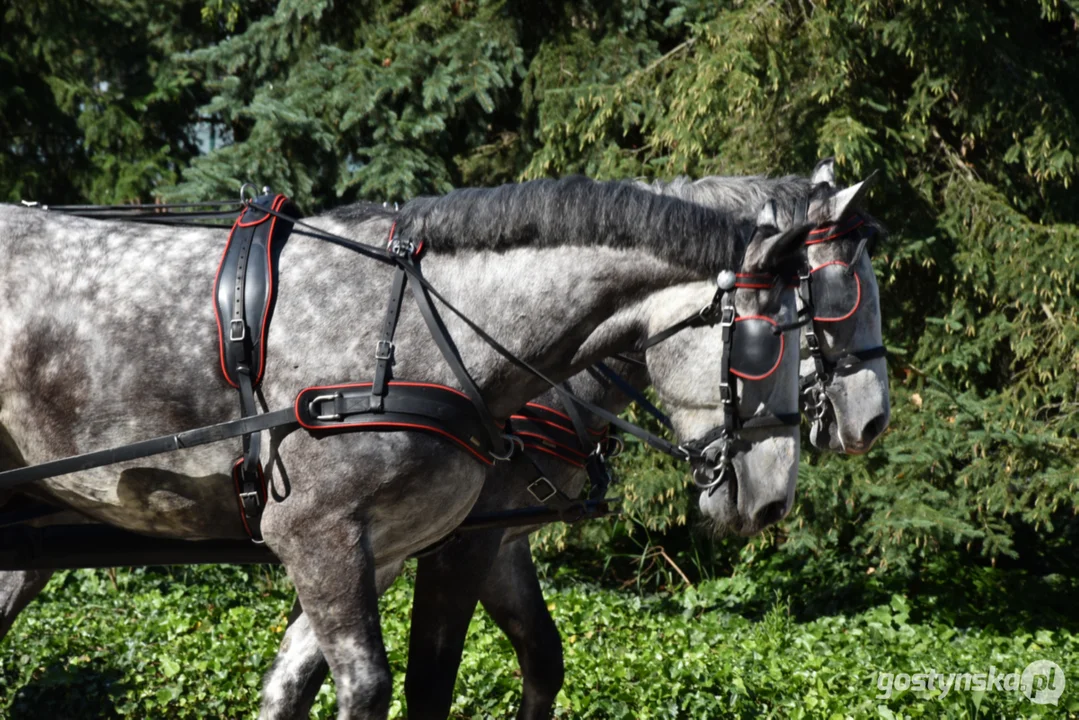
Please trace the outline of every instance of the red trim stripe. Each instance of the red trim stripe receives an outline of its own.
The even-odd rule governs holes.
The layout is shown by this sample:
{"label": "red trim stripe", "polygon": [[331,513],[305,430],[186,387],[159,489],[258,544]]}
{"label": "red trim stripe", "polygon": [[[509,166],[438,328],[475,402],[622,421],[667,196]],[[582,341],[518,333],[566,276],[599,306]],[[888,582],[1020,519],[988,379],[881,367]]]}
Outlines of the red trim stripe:
{"label": "red trim stripe", "polygon": [[515,435],[523,437],[530,437],[555,446],[582,458],[587,457],[587,453],[575,449],[558,442],[547,436],[537,433],[526,431],[515,432]]}
{"label": "red trim stripe", "polygon": [[583,463],[577,461],[566,457],[551,449],[543,446],[530,443],[525,443],[525,448],[533,450],[543,452],[578,468],[582,468],[584,467]]}
{"label": "red trim stripe", "polygon": [[[273,279],[272,246],[277,218],[276,214],[272,218],[267,243],[267,308],[263,315],[260,331],[260,365],[253,384],[258,385],[261,381],[265,367],[267,335],[266,331],[270,313],[269,311],[273,304]],[[278,194],[270,208],[278,213],[287,199],[284,195]]]}
{"label": "red trim stripe", "polygon": [[[856,229],[864,225],[865,219],[858,217],[856,222],[852,225],[841,230],[836,230],[836,225],[826,226],[810,232],[811,239],[807,239],[805,243],[807,246],[821,243],[840,238],[845,236]],[[834,233],[821,238],[813,238],[814,235],[821,234],[825,234],[830,232]]]}
{"label": "red trim stripe", "polygon": [[[551,413],[564,419],[568,422],[572,424],[572,419],[566,414],[548,406],[546,406],[533,402],[527,402],[526,406],[546,411]],[[607,428],[599,429],[588,428],[588,430],[591,434],[600,435],[604,435],[608,432]]]}

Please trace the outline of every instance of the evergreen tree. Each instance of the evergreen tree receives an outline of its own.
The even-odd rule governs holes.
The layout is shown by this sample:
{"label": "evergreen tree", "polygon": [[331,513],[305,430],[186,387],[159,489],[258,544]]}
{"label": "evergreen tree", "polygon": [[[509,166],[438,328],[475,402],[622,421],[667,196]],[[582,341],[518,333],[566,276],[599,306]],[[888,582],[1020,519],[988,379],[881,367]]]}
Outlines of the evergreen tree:
{"label": "evergreen tree", "polygon": [[[307,212],[357,199],[400,200],[461,186],[581,172],[600,178],[807,172],[821,156],[835,156],[848,182],[882,169],[869,209],[891,227],[890,238],[876,253],[892,372],[893,426],[872,452],[861,458],[805,453],[796,510],[775,532],[744,550],[744,558],[770,556],[859,568],[916,566],[932,556],[1052,569],[1076,563],[1079,458],[1079,206],[1074,195],[1079,98],[1070,88],[1079,68],[1076,46],[1079,3],[1065,1],[867,0],[641,0],[511,3],[488,0],[425,0],[348,3],[323,0],[108,1],[88,9],[64,0],[5,9],[1,59],[0,114],[0,195],[52,201],[232,197],[244,180],[293,195]],[[683,470],[631,447],[625,464],[627,505],[640,526],[678,544],[693,516],[688,493],[675,489]],[[199,155],[199,137],[215,148]]]}
{"label": "evergreen tree", "polygon": [[31,199],[49,203],[88,201],[107,203],[151,200],[151,189],[173,183],[198,150],[196,142],[197,107],[206,101],[190,73],[178,67],[172,58],[176,53],[213,40],[219,29],[201,21],[201,3],[187,0],[167,0],[157,3],[110,0],[88,4],[63,0],[45,0],[10,4],[3,11],[0,46],[0,201]]}

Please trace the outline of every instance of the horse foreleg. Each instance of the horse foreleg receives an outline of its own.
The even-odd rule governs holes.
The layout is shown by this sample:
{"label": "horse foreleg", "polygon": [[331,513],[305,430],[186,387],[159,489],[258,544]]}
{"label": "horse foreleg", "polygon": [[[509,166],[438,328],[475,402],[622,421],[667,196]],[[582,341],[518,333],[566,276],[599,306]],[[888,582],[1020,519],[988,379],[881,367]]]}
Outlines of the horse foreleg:
{"label": "horse foreleg", "polygon": [[309,622],[297,599],[290,613],[288,626],[277,656],[271,669],[264,678],[260,720],[288,720],[309,717],[312,704],[329,669]]}
{"label": "horse foreleg", "polygon": [[[349,518],[321,516],[314,522],[309,519],[276,517],[269,512],[280,507],[271,505],[264,519],[263,529],[266,542],[282,561],[297,591],[304,614],[294,624],[296,637],[303,635],[301,622],[308,622],[336,683],[339,720],[382,720],[387,716],[392,690],[392,681],[382,636],[378,610],[375,564],[365,526]],[[310,686],[301,680],[296,687],[310,692]],[[309,657],[318,657],[308,648],[299,648]],[[274,691],[266,687],[268,697]]]}
{"label": "horse foreleg", "polygon": [[563,684],[564,672],[561,638],[547,608],[532,559],[527,536],[503,546],[481,590],[480,599],[485,609],[510,640],[516,652],[523,676],[523,692],[521,706],[517,716],[518,720],[536,720],[550,717],[556,697]]}
{"label": "horse foreleg", "polygon": [[[329,669],[310,624],[305,615],[298,599],[294,602],[288,618],[288,628],[272,668],[263,679],[263,698],[259,716],[260,720],[283,720],[309,717],[311,707]],[[379,596],[383,593],[398,575],[403,563],[399,563],[391,567],[380,569],[376,574]]]}
{"label": "horse foreleg", "polygon": [[0,642],[6,635],[20,611],[36,597],[45,586],[54,572],[53,570],[32,570],[28,571],[8,571],[0,572]]}
{"label": "horse foreleg", "polygon": [[455,683],[469,624],[480,596],[480,591],[501,543],[502,531],[469,532],[438,551],[420,558],[414,591],[405,692],[410,720],[445,720],[450,711]]}

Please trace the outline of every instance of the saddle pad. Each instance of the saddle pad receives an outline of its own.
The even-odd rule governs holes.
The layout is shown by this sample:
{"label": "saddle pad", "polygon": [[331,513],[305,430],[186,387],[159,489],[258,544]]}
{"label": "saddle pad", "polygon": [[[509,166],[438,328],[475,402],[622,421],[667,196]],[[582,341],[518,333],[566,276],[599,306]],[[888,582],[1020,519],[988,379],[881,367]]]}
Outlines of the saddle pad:
{"label": "saddle pad", "polygon": [[[265,363],[265,344],[274,291],[273,242],[282,243],[291,232],[292,223],[249,205],[236,220],[221,258],[214,285],[214,307],[218,333],[221,369],[227,381],[234,387],[240,386],[237,374],[239,365],[248,365],[254,387],[261,382]],[[267,196],[256,198],[255,203],[291,217],[299,217],[296,209],[284,195]]]}

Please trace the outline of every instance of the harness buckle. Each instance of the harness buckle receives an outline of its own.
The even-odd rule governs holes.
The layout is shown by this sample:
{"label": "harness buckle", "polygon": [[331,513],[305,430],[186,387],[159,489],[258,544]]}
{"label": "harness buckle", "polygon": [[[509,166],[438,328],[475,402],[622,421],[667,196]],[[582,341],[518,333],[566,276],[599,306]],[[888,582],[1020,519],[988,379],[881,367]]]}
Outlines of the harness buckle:
{"label": "harness buckle", "polygon": [[415,255],[415,246],[411,239],[405,241],[395,238],[390,247],[391,252],[398,257],[406,258]]}
{"label": "harness buckle", "polygon": [[596,454],[603,458],[612,458],[620,456],[624,450],[625,444],[621,437],[615,435],[611,435],[606,438],[604,443],[597,443]]}
{"label": "harness buckle", "polygon": [[259,493],[255,490],[237,493],[244,507],[250,510],[258,510],[261,506],[261,499]]}
{"label": "harness buckle", "polygon": [[720,327],[726,327],[728,328],[733,326],[735,321],[735,309],[733,305],[727,305],[723,307],[720,322]]}
{"label": "harness buckle", "polygon": [[[545,476],[541,476],[527,486],[529,493],[539,502],[545,504],[558,493],[557,489]],[[538,491],[536,488],[542,485],[546,487],[540,487]],[[542,496],[540,492],[546,493]]]}
{"label": "harness buckle", "polygon": [[725,380],[721,380],[719,384],[720,396],[722,402],[726,405],[730,405],[733,399],[729,383]]}
{"label": "harness buckle", "polygon": [[229,337],[230,341],[237,342],[244,340],[246,336],[246,325],[242,319],[233,319],[230,323],[230,330]]}
{"label": "harness buckle", "polygon": [[386,340],[380,340],[376,342],[375,356],[374,354],[375,360],[392,360],[394,352],[395,345],[392,341]]}
{"label": "harness buckle", "polygon": [[308,403],[308,410],[315,420],[320,421],[341,421],[342,415],[336,412],[325,414],[320,414],[318,410],[318,405],[324,402],[331,401],[336,402],[337,398],[342,396],[339,392],[315,397]]}
{"label": "harness buckle", "polygon": [[516,435],[510,434],[503,434],[501,437],[507,441],[507,448],[504,455],[500,455],[493,450],[489,451],[490,456],[497,461],[506,461],[511,459],[514,453],[514,449],[517,448],[523,452],[525,447],[523,439]]}

